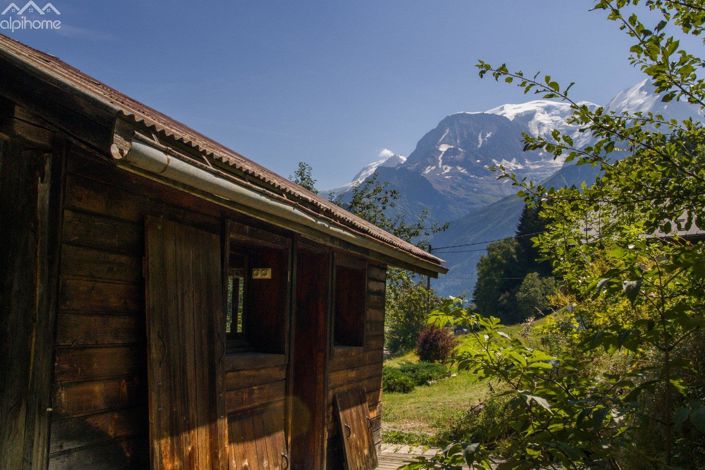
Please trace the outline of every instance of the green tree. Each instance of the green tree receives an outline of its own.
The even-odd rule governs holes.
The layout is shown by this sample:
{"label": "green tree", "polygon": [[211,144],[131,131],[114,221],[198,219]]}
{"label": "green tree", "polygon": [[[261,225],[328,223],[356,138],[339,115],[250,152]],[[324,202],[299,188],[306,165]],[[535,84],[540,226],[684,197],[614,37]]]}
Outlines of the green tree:
{"label": "green tree", "polygon": [[313,178],[312,173],[312,166],[305,162],[298,162],[297,168],[294,172],[294,174],[289,177],[289,180],[318,195],[318,191],[316,188],[316,184],[317,180]]}
{"label": "green tree", "polygon": [[422,248],[428,249],[430,237],[434,234],[444,231],[448,228],[448,224],[430,223],[429,214],[427,210],[422,211],[414,220],[410,221],[402,214],[394,212],[400,196],[398,190],[390,189],[388,183],[379,182],[376,174],[353,188],[349,200],[338,196],[334,201],[343,208],[375,225],[404,240],[413,243]]}
{"label": "green tree", "polygon": [[547,313],[552,305],[548,297],[555,292],[556,288],[555,280],[551,277],[541,277],[537,272],[531,272],[526,275],[518,289],[515,296],[516,305],[515,309],[518,314],[520,319],[526,319],[532,316],[542,316]]}
{"label": "green tree", "polygon": [[[500,168],[504,176],[523,188],[521,194],[531,204],[541,200],[541,215],[547,222],[546,230],[536,238],[540,252],[551,259],[553,268],[561,280],[562,311],[554,317],[553,333],[562,335],[558,345],[547,345],[549,352],[530,347],[503,331],[498,319],[479,316],[448,304],[435,315],[436,322],[471,325],[482,350],[458,349],[459,364],[495,382],[490,400],[504,399],[503,418],[512,431],[501,436],[491,428],[479,442],[456,444],[433,463],[421,460],[408,468],[448,468],[453,459],[486,468],[498,460],[503,468],[703,468],[705,464],[705,355],[701,344],[705,329],[705,245],[678,235],[696,226],[705,227],[705,132],[701,121],[668,119],[652,113],[611,112],[601,107],[591,109],[570,97],[571,84],[563,87],[549,75],[527,75],[480,61],[479,74],[517,85],[525,92],[568,102],[573,110],[571,122],[592,138],[590,145],[578,147],[570,136],[554,130],[549,136],[524,138],[526,149],[541,150],[579,165],[598,166],[600,176],[593,185],[579,188],[549,188],[527,182]],[[599,0],[593,5],[632,39],[628,60],[650,78],[663,100],[688,102],[702,113],[705,109],[705,60],[684,48],[676,36],[692,36],[702,47],[705,24],[705,2],[698,0]]]}
{"label": "green tree", "polygon": [[481,257],[477,265],[477,281],[473,293],[473,301],[478,312],[487,315],[495,315],[509,322],[514,321],[514,292],[521,279],[517,280],[519,263],[517,257],[517,242],[514,237],[490,243],[487,248],[487,254]]}
{"label": "green tree", "polygon": [[521,272],[519,278],[531,272],[536,272],[543,276],[550,276],[552,272],[551,264],[539,251],[536,245],[535,240],[538,235],[545,231],[546,223],[539,215],[540,206],[525,205],[522,212],[515,237],[517,241],[517,259],[520,265]]}
{"label": "green tree", "polygon": [[437,307],[440,303],[440,299],[431,289],[430,291],[420,284],[408,272],[396,269],[389,269],[386,293],[385,318],[385,346],[393,354],[409,351],[415,348],[417,339],[419,334],[427,324],[429,310]]}
{"label": "green tree", "polygon": [[[518,292],[527,275],[535,272],[542,278],[551,278],[552,271],[550,263],[538,250],[535,244],[536,237],[545,230],[546,223],[539,215],[538,208],[527,205],[523,209],[515,237],[489,243],[487,253],[483,255],[477,265],[477,280],[473,293],[473,298],[477,311],[485,315],[494,315],[508,323],[517,323],[538,312],[532,308],[527,309],[517,298]],[[544,288],[556,286],[553,281],[542,281],[542,291],[548,293]],[[546,304],[548,297],[544,296],[537,306]]]}

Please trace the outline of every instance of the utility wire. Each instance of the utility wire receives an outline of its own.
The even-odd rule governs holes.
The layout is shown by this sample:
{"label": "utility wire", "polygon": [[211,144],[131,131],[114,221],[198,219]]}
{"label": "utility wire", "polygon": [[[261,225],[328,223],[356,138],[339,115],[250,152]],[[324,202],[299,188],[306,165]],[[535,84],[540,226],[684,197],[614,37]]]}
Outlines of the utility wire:
{"label": "utility wire", "polygon": [[526,233],[528,234],[515,235],[497,239],[476,242],[454,245],[443,246],[437,247],[433,247],[432,250],[434,252],[445,249],[474,246],[491,243],[493,242],[506,240],[514,238],[522,238],[537,235],[544,232],[542,231],[536,231],[538,232]]}

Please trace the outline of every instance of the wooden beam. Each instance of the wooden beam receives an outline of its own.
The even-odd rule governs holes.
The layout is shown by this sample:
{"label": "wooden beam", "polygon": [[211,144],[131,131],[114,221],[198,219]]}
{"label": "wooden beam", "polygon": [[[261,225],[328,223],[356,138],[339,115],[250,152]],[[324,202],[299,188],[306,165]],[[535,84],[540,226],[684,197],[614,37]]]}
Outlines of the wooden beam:
{"label": "wooden beam", "polygon": [[63,177],[63,151],[59,145],[52,154],[24,147],[26,140],[13,138],[0,144],[0,227],[0,264],[5,267],[0,275],[0,371],[0,423],[0,468],[26,469],[47,468],[51,380],[53,367],[54,329],[56,314],[61,217],[61,189]]}

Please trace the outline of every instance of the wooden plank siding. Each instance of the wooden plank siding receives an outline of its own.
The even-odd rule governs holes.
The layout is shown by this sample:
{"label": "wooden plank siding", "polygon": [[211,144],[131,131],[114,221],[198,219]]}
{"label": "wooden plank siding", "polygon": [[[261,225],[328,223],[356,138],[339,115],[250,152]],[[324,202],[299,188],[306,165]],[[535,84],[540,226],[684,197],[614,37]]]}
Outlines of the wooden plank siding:
{"label": "wooden plank siding", "polygon": [[285,436],[286,422],[286,375],[289,364],[278,355],[266,354],[246,354],[248,361],[239,361],[236,353],[227,357],[224,385],[225,390],[225,408],[228,418],[228,461],[231,469],[284,469],[288,467],[288,455]]}
{"label": "wooden plank siding", "polygon": [[[141,468],[149,465],[147,390],[147,348],[143,268],[144,246],[144,221],[147,216],[157,215],[213,233],[220,233],[225,219],[257,223],[213,204],[100,163],[76,150],[67,160],[65,182],[60,272],[57,303],[56,336],[49,459],[49,468],[72,468],[82,461],[92,468]],[[228,457],[232,466],[237,443],[264,432],[277,442],[264,442],[265,452],[279,452],[286,427],[289,359],[285,354],[226,354],[223,358],[223,392],[224,412],[228,421]],[[384,287],[386,272],[385,266],[369,265],[367,272],[367,290],[364,346],[331,349],[327,387],[326,422],[328,468],[339,468],[343,460],[333,407],[334,393],[358,387],[365,390],[373,426],[374,442],[379,445],[380,398],[384,323]],[[280,454],[271,468],[287,465]]]}
{"label": "wooden plank siding", "polygon": [[59,228],[61,224],[61,200],[65,143],[57,140],[52,150],[46,141],[40,142],[28,141],[27,135],[16,136],[16,123],[11,117],[16,107],[0,98],[0,228],[0,351],[0,461],[0,468],[16,469],[45,468],[48,460],[48,449],[53,346],[56,312],[56,297],[59,263]]}
{"label": "wooden plank siding", "polygon": [[367,270],[367,297],[364,347],[334,347],[329,365],[327,410],[328,422],[328,469],[342,468],[344,459],[338,421],[334,412],[334,404],[335,394],[359,388],[365,391],[369,410],[374,444],[379,450],[381,443],[381,389],[384,335],[384,314],[386,267],[369,264]]}
{"label": "wooden plank siding", "polygon": [[147,363],[143,266],[144,246],[144,220],[147,215],[162,215],[219,233],[221,214],[217,208],[195,198],[120,171],[76,150],[68,159],[65,181],[59,291],[54,368],[53,407],[49,453],[49,468],[143,468],[149,465],[147,390]]}
{"label": "wooden plank siding", "polygon": [[227,464],[225,448],[227,424],[224,411],[222,390],[223,380],[222,360],[225,351],[223,297],[221,242],[220,235],[158,217],[149,216],[146,221],[146,269],[149,407],[150,458],[153,467],[159,469],[225,469]]}

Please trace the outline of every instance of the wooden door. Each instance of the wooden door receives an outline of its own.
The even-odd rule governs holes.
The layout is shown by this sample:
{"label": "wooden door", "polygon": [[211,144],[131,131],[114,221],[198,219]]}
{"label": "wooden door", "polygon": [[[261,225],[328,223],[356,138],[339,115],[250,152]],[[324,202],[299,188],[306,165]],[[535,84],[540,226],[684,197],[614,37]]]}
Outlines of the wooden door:
{"label": "wooden door", "polygon": [[347,470],[369,470],[377,467],[377,457],[370,427],[370,416],[365,392],[359,387],[354,389],[336,394],[335,401],[335,408],[338,415],[340,433],[343,439]]}
{"label": "wooden door", "polygon": [[221,274],[221,243],[218,235],[158,218],[148,218],[146,222],[146,282],[147,316],[150,454],[153,469],[188,469],[225,468],[226,423],[222,395],[222,362],[224,350],[222,325],[224,325]]}
{"label": "wooden door", "polygon": [[324,468],[326,444],[327,382],[328,335],[329,293],[331,262],[330,253],[326,250],[298,246],[296,257],[296,308],[293,335],[292,373],[293,389],[291,421],[291,463],[294,470],[315,470]]}

